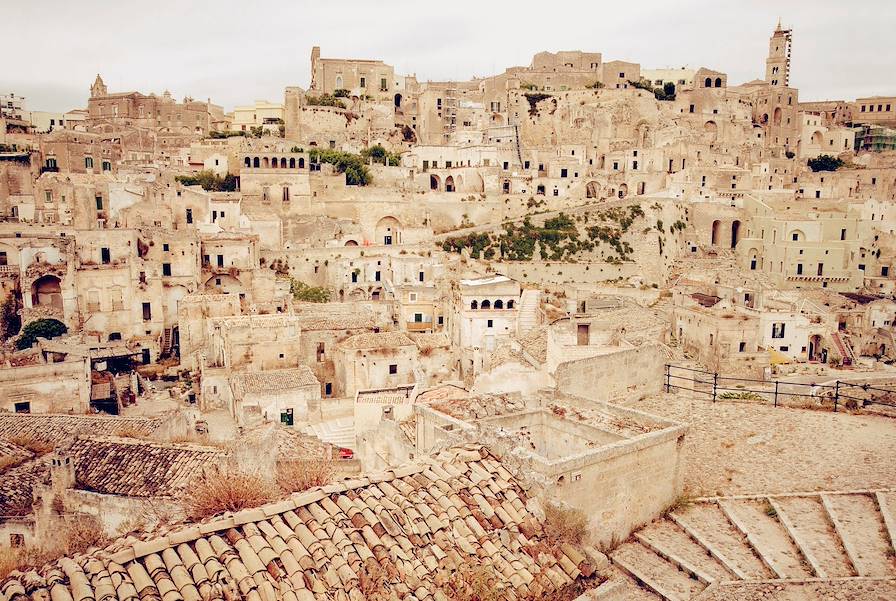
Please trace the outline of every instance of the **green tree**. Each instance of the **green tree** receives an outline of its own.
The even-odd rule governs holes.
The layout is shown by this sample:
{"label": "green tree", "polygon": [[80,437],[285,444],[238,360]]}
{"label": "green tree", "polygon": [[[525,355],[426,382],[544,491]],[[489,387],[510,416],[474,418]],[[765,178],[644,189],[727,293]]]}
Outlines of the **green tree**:
{"label": "green tree", "polygon": [[294,278],[290,278],[290,286],[291,292],[295,300],[300,301],[318,303],[325,303],[331,301],[331,291],[324,287],[320,287],[310,286]]}
{"label": "green tree", "polygon": [[813,172],[826,171],[835,171],[845,164],[840,158],[825,154],[808,160],[808,165]]}
{"label": "green tree", "polygon": [[333,164],[337,172],[345,174],[347,185],[354,185],[365,186],[371,182],[372,178],[361,156],[356,154],[336,150],[324,149],[325,150],[312,149],[309,153],[309,160],[313,163],[326,163]]}
{"label": "green tree", "polygon": [[202,170],[194,175],[188,176],[176,176],[176,181],[186,186],[199,185],[205,190],[210,191],[220,191],[229,192],[236,191],[237,185],[237,181],[235,176],[229,173],[223,177],[219,176],[210,170]]}
{"label": "green tree", "polygon": [[19,304],[17,297],[11,293],[6,298],[2,305],[0,305],[0,339],[7,340],[18,333],[21,328],[21,316],[18,314]]}
{"label": "green tree", "polygon": [[51,339],[67,333],[67,327],[61,322],[55,319],[40,319],[27,324],[22,331],[22,334],[16,342],[16,346],[20,351],[29,348],[40,338]]}

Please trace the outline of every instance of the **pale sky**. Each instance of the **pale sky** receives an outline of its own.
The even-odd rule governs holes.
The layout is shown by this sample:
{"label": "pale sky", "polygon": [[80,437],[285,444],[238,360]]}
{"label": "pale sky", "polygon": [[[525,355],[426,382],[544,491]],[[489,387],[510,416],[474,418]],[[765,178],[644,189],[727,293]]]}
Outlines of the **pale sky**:
{"label": "pale sky", "polygon": [[602,53],[604,60],[630,60],[646,68],[702,66],[726,72],[731,85],[763,77],[769,37],[779,17],[793,32],[791,85],[800,89],[800,100],[849,99],[870,95],[896,95],[896,0],[697,0],[577,1],[389,0],[291,1],[269,0],[155,0],[139,2],[128,0],[0,0],[0,35],[4,49],[0,64],[0,91],[26,96],[26,110],[62,111],[86,106],[89,86],[100,72],[110,91],[171,92],[179,100],[186,95],[223,105],[227,109],[259,99],[282,102],[285,86],[310,84],[310,47],[320,45],[323,57],[380,59],[394,66],[398,74],[415,74],[420,81],[471,78],[499,73],[509,66],[528,65],[534,53],[544,50],[582,50]]}

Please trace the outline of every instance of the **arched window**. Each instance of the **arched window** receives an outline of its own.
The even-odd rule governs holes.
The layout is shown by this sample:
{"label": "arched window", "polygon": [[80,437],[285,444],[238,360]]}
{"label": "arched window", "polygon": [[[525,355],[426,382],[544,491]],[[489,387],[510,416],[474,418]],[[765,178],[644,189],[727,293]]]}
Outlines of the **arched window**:
{"label": "arched window", "polygon": [[289,159],[289,167],[290,169],[294,169],[296,166],[295,158],[293,157]]}
{"label": "arched window", "polygon": [[499,299],[500,300],[496,300],[494,304],[494,309],[503,309],[504,307],[503,301]]}
{"label": "arched window", "polygon": [[269,168],[270,166],[270,161],[268,157],[264,157],[262,160],[263,169],[264,168]]}
{"label": "arched window", "polygon": [[705,78],[704,87],[708,87],[706,88],[712,87],[712,79],[708,77],[706,79]]}
{"label": "arched window", "polygon": [[298,164],[298,168],[300,169],[304,169],[305,167],[305,162],[304,158],[299,158]]}
{"label": "arched window", "polygon": [[271,160],[271,167],[274,168],[278,168],[278,159],[275,157],[274,156]]}
{"label": "arched window", "polygon": [[285,157],[281,157],[280,162],[280,167],[282,168],[286,168],[287,166],[287,161]]}
{"label": "arched window", "polygon": [[251,161],[250,157],[245,157],[244,163],[246,168],[251,167]]}
{"label": "arched window", "polygon": [[260,166],[260,161],[259,157],[254,157],[253,162],[253,167],[255,168],[259,168]]}
{"label": "arched window", "polygon": [[480,305],[482,309],[490,309],[491,305],[490,301],[486,299],[482,301]]}
{"label": "arched window", "polygon": [[478,303],[476,300],[472,300],[474,301],[471,301],[470,308],[471,310],[475,310],[478,309]]}
{"label": "arched window", "polygon": [[512,300],[508,300],[507,305],[507,309],[513,309],[515,305],[515,304],[514,300],[510,299]]}
{"label": "arched window", "polygon": [[715,83],[715,87],[718,88],[722,86],[722,79],[720,78],[716,78]]}

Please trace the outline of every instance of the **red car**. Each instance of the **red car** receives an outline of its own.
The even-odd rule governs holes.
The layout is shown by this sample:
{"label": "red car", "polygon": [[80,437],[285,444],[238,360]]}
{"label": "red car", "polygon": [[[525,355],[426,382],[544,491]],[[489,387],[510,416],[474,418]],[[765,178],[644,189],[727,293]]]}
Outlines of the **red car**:
{"label": "red car", "polygon": [[353,459],[353,454],[354,456],[353,450],[346,448],[339,448],[339,459]]}

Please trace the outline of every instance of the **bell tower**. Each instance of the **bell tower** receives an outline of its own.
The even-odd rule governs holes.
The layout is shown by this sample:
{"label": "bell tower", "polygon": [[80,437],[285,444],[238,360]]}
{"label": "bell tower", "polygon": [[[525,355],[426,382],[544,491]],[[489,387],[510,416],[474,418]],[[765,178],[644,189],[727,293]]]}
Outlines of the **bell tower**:
{"label": "bell tower", "polygon": [[777,26],[770,39],[769,52],[766,62],[766,71],[765,80],[773,86],[780,86],[785,87],[789,86],[789,81],[791,57],[791,45],[792,31],[789,29],[783,29],[779,18]]}
{"label": "bell tower", "polygon": [[107,89],[100,75],[97,74],[95,81],[91,87],[91,98],[102,97],[107,96]]}

